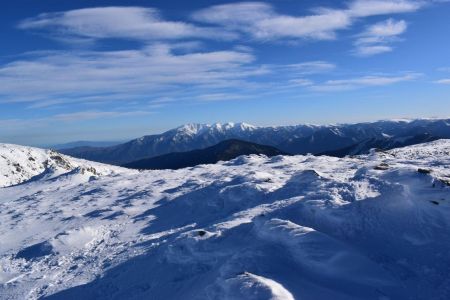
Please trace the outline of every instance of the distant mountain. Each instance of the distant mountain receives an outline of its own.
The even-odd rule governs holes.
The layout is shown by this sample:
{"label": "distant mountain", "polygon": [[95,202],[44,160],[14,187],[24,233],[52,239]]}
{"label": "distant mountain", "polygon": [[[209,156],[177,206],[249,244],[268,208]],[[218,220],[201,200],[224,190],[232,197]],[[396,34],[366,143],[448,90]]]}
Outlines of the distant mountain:
{"label": "distant mountain", "polygon": [[253,126],[245,123],[208,124],[189,124],[173,129],[161,134],[145,136],[122,144],[110,147],[80,147],[62,150],[62,153],[76,157],[106,163],[121,165],[141,159],[162,155],[174,152],[182,152],[210,147],[217,144],[222,141],[232,139],[238,139],[264,145],[268,145],[275,146],[292,137],[298,137],[311,134],[314,127],[308,125],[281,127],[270,127],[266,128]]}
{"label": "distant mountain", "polygon": [[325,155],[339,157],[343,157],[347,155],[354,155],[367,154],[372,149],[387,150],[413,145],[434,141],[441,138],[434,136],[427,133],[423,133],[414,136],[398,138],[387,137],[383,138],[373,138],[359,142],[355,144],[341,149],[320,153],[320,155]]}
{"label": "distant mountain", "polygon": [[223,141],[216,145],[203,149],[184,152],[177,152],[140,160],[123,165],[125,167],[135,169],[177,169],[194,166],[202,164],[213,164],[219,161],[227,161],[242,155],[258,154],[262,154],[269,157],[279,155],[285,155],[288,154],[270,146],[261,145],[234,139]]}
{"label": "distant mountain", "polygon": [[[305,154],[309,153],[316,154],[339,152],[339,156],[351,153],[357,145],[369,141],[377,141],[414,139],[415,136],[428,135],[434,138],[450,138],[450,119],[420,119],[418,120],[401,120],[381,121],[370,123],[347,124],[316,126],[318,125],[306,125],[271,127],[257,127],[244,123],[208,124],[189,124],[173,129],[161,134],[145,136],[119,145],[108,147],[80,147],[61,150],[65,154],[80,158],[101,162],[120,165],[138,160],[162,155],[175,152],[183,152],[210,147],[224,140],[236,139],[264,145],[269,145],[288,153],[297,154]],[[349,152],[345,153],[347,147]],[[417,143],[422,139],[418,138]],[[366,148],[370,146],[368,142]]]}
{"label": "distant mountain", "polygon": [[117,145],[123,143],[123,141],[74,141],[76,142],[72,142],[61,144],[52,145],[48,147],[45,148],[48,148],[58,150],[75,148],[80,147],[107,147]]}
{"label": "distant mountain", "polygon": [[426,119],[421,119],[417,120],[403,120],[381,121],[370,123],[348,124],[325,126],[318,128],[309,136],[289,140],[277,147],[283,150],[292,153],[300,154],[311,153],[316,155],[325,153],[334,156],[343,156],[351,154],[362,154],[367,153],[371,148],[390,149],[431,141],[442,138],[450,138],[450,120]]}

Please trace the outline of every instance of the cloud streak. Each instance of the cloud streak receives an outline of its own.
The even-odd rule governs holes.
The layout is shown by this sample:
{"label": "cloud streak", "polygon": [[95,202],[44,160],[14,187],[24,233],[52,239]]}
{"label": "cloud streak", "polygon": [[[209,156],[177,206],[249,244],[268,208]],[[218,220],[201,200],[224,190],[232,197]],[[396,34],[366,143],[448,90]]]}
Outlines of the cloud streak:
{"label": "cloud streak", "polygon": [[62,12],[46,13],[24,20],[18,24],[18,28],[26,30],[37,30],[47,32],[50,36],[65,41],[71,41],[76,43],[106,39],[126,39],[142,41],[192,39],[211,39],[234,40],[243,35],[250,35],[254,40],[301,39],[328,40],[336,38],[336,31],[350,28],[357,19],[373,16],[387,15],[413,12],[424,6],[424,2],[411,0],[356,0],[341,8],[315,8],[308,14],[298,16],[278,13],[270,4],[262,2],[242,2],[218,5],[213,6],[194,12],[191,17],[194,21],[214,26],[197,25],[192,22],[180,21],[169,21],[164,19],[158,9],[146,7],[102,7],[78,9]]}
{"label": "cloud streak", "polygon": [[[136,50],[106,51],[82,50],[36,52],[0,66],[0,103],[19,102],[32,102],[28,107],[41,108],[78,102],[87,104],[107,102],[124,103],[131,101],[142,101],[150,104],[151,100],[168,96],[177,99],[221,100],[231,95],[248,92],[247,87],[266,89],[265,84],[300,87],[316,90],[345,90],[375,85],[383,80],[383,76],[369,76],[351,80],[323,81],[317,85],[317,78],[335,70],[337,65],[323,60],[277,65],[260,63],[251,47],[238,45],[227,50],[209,50],[202,39],[219,39],[230,40],[238,38],[257,42],[279,40],[305,39],[324,40],[336,38],[338,31],[349,28],[361,18],[413,12],[424,6],[424,2],[411,0],[353,0],[335,8],[316,8],[300,16],[278,13],[273,6],[263,2],[243,2],[212,6],[193,13],[189,22],[165,20],[158,9],[139,7],[98,7],[43,14],[21,21],[18,27],[24,30],[39,30],[59,39],[70,39],[78,41],[95,41],[107,39],[127,39],[143,42]],[[402,20],[389,19],[366,27],[364,32],[355,37],[355,54],[366,56],[392,51],[392,45],[407,28],[407,23]],[[389,84],[409,79],[392,76],[384,79]]]}
{"label": "cloud streak", "polygon": [[412,73],[399,76],[367,76],[345,79],[334,80],[330,80],[320,84],[311,85],[308,89],[319,92],[326,92],[345,91],[357,89],[367,87],[377,87],[391,85],[397,83],[411,81],[419,78],[422,74],[415,73]]}
{"label": "cloud streak", "polygon": [[219,25],[224,27],[230,31],[234,31],[250,35],[253,39],[258,40],[295,39],[311,39],[320,40],[335,39],[337,31],[349,28],[357,19],[373,16],[377,16],[413,12],[421,8],[424,4],[423,2],[408,0],[357,0],[352,2],[346,7],[341,9],[329,8],[317,8],[310,14],[302,16],[294,16],[277,13],[273,7],[267,3],[257,2],[246,2],[218,5],[207,8],[194,13],[192,17],[197,21],[209,24]]}
{"label": "cloud streak", "polygon": [[46,120],[55,121],[62,121],[67,122],[93,120],[97,119],[110,118],[132,117],[139,116],[143,116],[152,114],[154,112],[146,111],[88,111],[81,111],[79,112],[68,113],[62,114],[58,114],[51,117]]}
{"label": "cloud streak", "polygon": [[323,61],[309,61],[311,62],[306,62],[295,64],[291,64],[284,67],[294,74],[308,75],[325,73],[333,71],[336,67],[336,65],[329,62]]}
{"label": "cloud streak", "polygon": [[397,20],[389,19],[388,20],[374,24],[368,27],[365,32],[363,32],[355,42],[355,54],[361,56],[369,56],[392,51],[393,49],[391,44],[397,40],[399,35],[403,34],[407,29],[407,23],[403,20],[395,21]]}
{"label": "cloud streak", "polygon": [[140,50],[112,51],[99,52],[95,51],[82,51],[68,52],[60,51],[37,53],[26,59],[15,61],[0,67],[0,88],[1,102],[19,102],[50,101],[62,98],[67,99],[74,98],[94,102],[103,97],[110,98],[116,101],[127,101],[130,97],[141,98],[149,98],[158,92],[169,91],[176,89],[209,89],[219,87],[242,86],[248,78],[267,73],[266,69],[251,65],[255,58],[248,52],[226,51],[196,52],[184,54],[174,54],[170,46],[165,44],[157,44]]}
{"label": "cloud streak", "polygon": [[408,13],[416,11],[425,5],[424,1],[398,0],[395,1],[391,0],[360,0],[352,2],[349,6],[348,11],[351,16],[358,17],[367,17],[380,15],[384,15],[404,13]]}
{"label": "cloud streak", "polygon": [[435,83],[440,84],[446,85],[450,85],[450,78],[446,79],[442,79],[435,81]]}
{"label": "cloud streak", "polygon": [[73,10],[64,12],[49,13],[45,13],[33,18],[27,19],[19,23],[18,27],[21,29],[45,30],[51,33],[54,38],[66,40],[71,39],[77,41],[84,41],[115,38],[146,41],[159,40],[170,40],[194,38],[235,39],[236,35],[216,28],[200,27],[184,22],[168,21],[163,19],[157,9],[141,7],[98,7]]}

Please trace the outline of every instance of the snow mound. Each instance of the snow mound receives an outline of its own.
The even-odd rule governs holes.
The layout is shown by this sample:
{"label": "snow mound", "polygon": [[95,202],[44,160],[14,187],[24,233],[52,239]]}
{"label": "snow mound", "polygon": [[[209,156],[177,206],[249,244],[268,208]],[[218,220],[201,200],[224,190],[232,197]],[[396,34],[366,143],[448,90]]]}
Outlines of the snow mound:
{"label": "snow mound", "polygon": [[409,159],[415,159],[417,160],[422,159],[443,158],[450,156],[450,140],[442,139],[431,142],[420,144],[412,146],[394,149],[387,152],[398,158]]}
{"label": "snow mound", "polygon": [[294,300],[293,295],[280,284],[270,279],[247,272],[243,274],[239,275],[234,278],[229,279],[223,282],[222,285],[223,290],[217,295],[217,299],[240,299],[257,300],[261,299],[276,300]]}
{"label": "snow mound", "polygon": [[[450,241],[448,237],[450,230],[450,140],[441,141],[361,156],[341,158],[306,156],[281,156],[270,158],[255,155],[240,157],[232,161],[172,171],[168,170],[136,172],[74,159],[43,150],[2,144],[2,185],[14,185],[0,190],[0,294],[2,299],[314,299],[354,300],[359,299],[385,300],[390,299],[450,299]],[[92,166],[100,176],[81,170]],[[14,163],[19,163],[22,172],[15,171]]]}
{"label": "snow mound", "polygon": [[5,144],[0,144],[0,187],[6,187],[23,183],[32,179],[36,179],[40,177],[50,177],[69,172],[76,172],[93,176],[110,174],[116,172],[121,172],[120,168],[82,160],[73,158],[60,154],[55,151],[15,145]]}

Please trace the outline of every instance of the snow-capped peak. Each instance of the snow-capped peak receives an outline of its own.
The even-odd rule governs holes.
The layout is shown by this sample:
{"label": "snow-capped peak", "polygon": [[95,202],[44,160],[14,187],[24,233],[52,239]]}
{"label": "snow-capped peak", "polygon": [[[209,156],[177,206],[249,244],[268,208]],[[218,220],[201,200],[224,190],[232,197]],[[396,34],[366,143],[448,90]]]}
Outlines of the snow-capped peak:
{"label": "snow-capped peak", "polygon": [[242,123],[238,123],[235,125],[241,129],[241,130],[245,131],[245,130],[249,131],[257,129],[258,127],[251,124],[246,123],[244,122],[240,122]]}
{"label": "snow-capped peak", "polygon": [[175,129],[176,135],[183,135],[192,137],[198,135],[202,133],[210,132],[214,132],[225,133],[231,131],[240,131],[244,132],[253,130],[259,128],[255,126],[247,123],[242,122],[240,123],[228,122],[226,123],[200,124],[194,123],[189,123],[181,126]]}
{"label": "snow-capped peak", "polygon": [[193,136],[198,134],[201,131],[207,127],[207,125],[205,124],[203,124],[189,123],[176,128],[175,130],[176,134],[181,134],[189,136]]}

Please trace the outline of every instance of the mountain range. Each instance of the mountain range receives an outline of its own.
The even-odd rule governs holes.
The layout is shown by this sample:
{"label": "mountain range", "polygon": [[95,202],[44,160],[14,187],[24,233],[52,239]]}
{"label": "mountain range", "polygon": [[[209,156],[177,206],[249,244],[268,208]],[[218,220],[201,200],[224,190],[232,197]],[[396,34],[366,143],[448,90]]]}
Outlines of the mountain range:
{"label": "mountain range", "polygon": [[287,154],[273,147],[233,139],[223,141],[213,146],[202,149],[183,152],[176,152],[150,158],[144,159],[129,163],[124,165],[124,167],[135,169],[177,169],[196,166],[202,164],[214,164],[220,161],[227,161],[243,155],[250,155],[252,154],[265,155],[269,157],[279,155],[287,155]]}
{"label": "mountain range", "polygon": [[61,144],[57,144],[44,147],[42,148],[48,148],[58,150],[75,148],[80,147],[107,147],[116,145],[124,143],[124,141],[77,141],[73,142],[65,143]]}
{"label": "mountain range", "polygon": [[326,153],[331,155],[344,156],[348,154],[365,154],[374,146],[386,150],[399,146],[424,142],[442,138],[450,138],[450,119],[420,119],[418,120],[392,120],[367,123],[328,125],[306,125],[267,127],[258,127],[244,123],[208,124],[187,124],[160,134],[146,136],[118,145],[107,147],[79,147],[61,150],[62,153],[75,157],[111,164],[120,165],[143,159],[175,152],[182,152],[205,148],[215,145],[224,140],[235,139],[275,147],[286,153],[297,154],[319,154]]}

